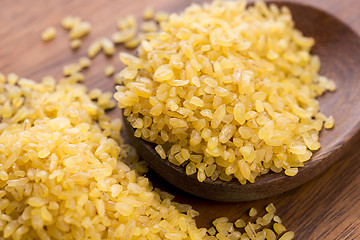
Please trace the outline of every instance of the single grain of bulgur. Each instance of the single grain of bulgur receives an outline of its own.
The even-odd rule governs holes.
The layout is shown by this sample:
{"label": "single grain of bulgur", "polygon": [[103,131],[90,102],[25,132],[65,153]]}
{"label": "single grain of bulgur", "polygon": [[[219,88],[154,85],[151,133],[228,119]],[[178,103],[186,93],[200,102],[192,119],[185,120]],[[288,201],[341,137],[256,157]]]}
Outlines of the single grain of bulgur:
{"label": "single grain of bulgur", "polygon": [[49,41],[55,38],[56,36],[56,29],[53,27],[48,27],[42,32],[41,37],[43,41]]}

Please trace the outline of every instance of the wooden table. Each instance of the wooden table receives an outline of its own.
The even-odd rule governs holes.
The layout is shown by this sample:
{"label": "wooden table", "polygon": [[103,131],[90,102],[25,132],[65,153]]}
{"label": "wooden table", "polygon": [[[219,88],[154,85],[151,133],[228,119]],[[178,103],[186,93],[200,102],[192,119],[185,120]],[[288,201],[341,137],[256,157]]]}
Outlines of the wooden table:
{"label": "wooden table", "polygon": [[[15,1],[2,1],[0,9],[0,72],[5,73],[15,72],[22,76],[37,80],[46,75],[52,75],[58,78],[62,76],[62,66],[73,63],[86,54],[86,50],[92,41],[103,36],[110,36],[116,29],[116,20],[130,13],[140,16],[144,7],[151,4],[158,10],[179,11],[192,2],[188,0],[137,0],[75,1],[67,0],[57,1],[40,0],[36,1],[19,0]],[[249,209],[254,206],[259,210],[264,208],[267,204],[273,202],[278,209],[278,213],[287,228],[294,231],[297,239],[348,239],[360,239],[360,141],[357,141],[341,160],[335,164],[323,174],[304,185],[289,192],[266,199],[251,202],[233,203],[222,203],[207,201],[190,196],[175,189],[151,174],[150,179],[158,186],[176,195],[176,201],[190,204],[201,213],[196,219],[199,227],[209,227],[213,219],[222,216],[227,216],[232,221],[247,214]],[[356,0],[343,1],[339,0],[298,0],[329,12],[348,24],[360,35],[360,1]],[[60,27],[60,20],[67,15],[80,16],[92,24],[91,34],[84,39],[82,48],[74,52],[70,49],[66,31]],[[90,69],[85,71],[86,79],[85,84],[91,88],[98,87],[104,90],[114,91],[113,79],[105,77],[103,71],[106,65],[113,64],[119,69],[123,68],[117,57],[108,58],[101,54],[94,59]],[[55,26],[57,30],[57,38],[48,43],[43,43],[40,38],[40,34],[48,26]],[[119,109],[115,109],[110,114],[115,116],[120,114]],[[118,47],[116,51],[123,51],[123,47]]]}

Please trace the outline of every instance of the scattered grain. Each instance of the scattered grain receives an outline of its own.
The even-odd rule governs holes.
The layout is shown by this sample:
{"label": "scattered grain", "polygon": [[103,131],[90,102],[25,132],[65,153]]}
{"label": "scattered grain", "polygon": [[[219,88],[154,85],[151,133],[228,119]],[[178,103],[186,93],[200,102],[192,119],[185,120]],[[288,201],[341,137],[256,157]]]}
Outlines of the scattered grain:
{"label": "scattered grain", "polygon": [[251,208],[249,212],[249,216],[252,217],[256,216],[257,214],[257,210],[255,208]]}
{"label": "scattered grain", "polygon": [[78,49],[81,45],[82,41],[79,39],[73,39],[75,40],[71,40],[70,44],[71,48],[75,50],[76,49]]}
{"label": "scattered grain", "polygon": [[82,20],[78,17],[66,16],[68,17],[63,18],[61,22],[62,25],[65,29],[70,30],[76,25],[78,25],[81,21]]}
{"label": "scattered grain", "polygon": [[105,75],[105,76],[109,77],[114,74],[115,70],[115,67],[113,65],[110,65],[106,66],[106,67],[104,71]]}
{"label": "scattered grain", "polygon": [[130,29],[128,28],[136,29],[137,25],[137,22],[135,16],[131,14],[130,14],[125,17],[126,18],[119,19],[117,25],[119,30]]}
{"label": "scattered grain", "polygon": [[274,223],[273,225],[274,231],[278,234],[280,234],[286,230],[286,228],[280,223]]}
{"label": "scattered grain", "polygon": [[82,69],[87,68],[90,66],[91,62],[91,60],[89,58],[85,57],[81,57],[79,60],[79,65],[80,65]]}
{"label": "scattered grain", "polygon": [[143,12],[143,19],[145,20],[149,20],[153,18],[154,16],[154,10],[152,6],[149,6],[145,8]]}
{"label": "scattered grain", "polygon": [[333,128],[334,126],[334,120],[333,116],[328,116],[330,117],[326,118],[324,125],[324,128],[329,129]]}
{"label": "scattered grain", "polygon": [[290,232],[287,232],[280,237],[279,240],[289,240],[293,239],[295,234],[294,233],[293,231],[288,231]]}
{"label": "scattered grain", "polygon": [[127,28],[114,33],[111,38],[113,42],[119,44],[119,43],[123,43],[132,40],[136,35],[136,28]]}
{"label": "scattered grain", "polygon": [[115,53],[115,48],[114,44],[111,40],[107,38],[103,38],[101,41],[102,47],[103,50],[106,55],[111,56]]}
{"label": "scattered grain", "polygon": [[101,51],[102,47],[101,41],[97,40],[93,42],[89,47],[87,52],[89,57],[92,58],[93,58]]}
{"label": "scattered grain", "polygon": [[48,27],[42,32],[41,37],[43,41],[49,41],[55,38],[56,36],[56,29],[53,27]]}
{"label": "scattered grain", "polygon": [[80,23],[73,26],[72,27],[69,34],[69,38],[72,39],[76,39],[81,38],[88,34],[90,32],[91,28],[91,24],[88,22],[84,21]]}

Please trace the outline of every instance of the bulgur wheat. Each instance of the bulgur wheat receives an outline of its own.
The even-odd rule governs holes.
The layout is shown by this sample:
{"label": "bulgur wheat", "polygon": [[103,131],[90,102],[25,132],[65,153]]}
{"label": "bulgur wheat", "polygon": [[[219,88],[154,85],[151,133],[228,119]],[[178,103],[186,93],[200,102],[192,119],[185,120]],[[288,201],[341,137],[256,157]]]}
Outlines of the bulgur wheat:
{"label": "bulgur wheat", "polygon": [[[0,113],[2,120],[0,124],[0,196],[0,232],[4,238],[21,239],[110,239],[139,238],[144,237],[148,239],[202,239],[206,233],[206,229],[198,229],[193,218],[197,213],[188,206],[170,202],[171,195],[152,189],[148,179],[137,174],[144,172],[144,166],[136,162],[138,158],[133,148],[124,144],[120,134],[122,124],[119,119],[110,120],[99,103],[102,93],[97,94],[93,97],[97,102],[93,102],[86,93],[85,86],[76,84],[76,80],[68,78],[62,81],[57,85],[52,77],[46,77],[41,84],[21,77],[16,85],[3,81],[0,85],[0,98],[1,102]],[[176,207],[188,212],[188,214],[179,212]],[[128,165],[133,165],[134,171]]]}
{"label": "bulgur wheat", "polygon": [[[318,74],[320,63],[319,57],[309,53],[315,39],[305,36],[295,28],[290,11],[287,7],[278,8],[275,4],[266,5],[262,2],[255,2],[254,6],[246,8],[246,1],[215,1],[203,5],[193,4],[180,14],[171,14],[167,20],[162,19],[160,32],[147,34],[138,49],[138,57],[122,54],[121,59],[126,66],[119,75],[124,86],[117,86],[117,91],[114,95],[128,120],[135,129],[135,136],[139,137],[162,146],[169,161],[186,169],[187,174],[197,174],[198,181],[203,181],[207,178],[229,181],[235,177],[241,184],[255,181],[255,178],[270,171],[278,173],[284,170],[286,175],[293,176],[312,155],[312,151],[320,148],[318,137],[325,121],[325,128],[334,127],[334,119],[319,112],[319,103],[315,98],[327,90],[333,91],[336,85],[330,80]],[[179,153],[183,150],[189,151],[189,158]],[[144,122],[146,117],[150,125],[138,124]],[[204,168],[209,170],[205,173]]]}

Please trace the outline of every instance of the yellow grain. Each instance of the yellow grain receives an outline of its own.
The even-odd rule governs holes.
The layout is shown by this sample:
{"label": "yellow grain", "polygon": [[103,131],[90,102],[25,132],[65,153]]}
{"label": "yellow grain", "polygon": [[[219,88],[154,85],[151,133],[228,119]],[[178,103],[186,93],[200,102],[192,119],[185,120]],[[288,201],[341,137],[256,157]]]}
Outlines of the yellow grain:
{"label": "yellow grain", "polygon": [[153,7],[149,6],[148,6],[144,9],[143,13],[143,17],[145,20],[149,20],[153,18],[154,16],[154,11]]}
{"label": "yellow grain", "polygon": [[82,41],[79,39],[73,39],[75,40],[71,40],[70,44],[71,48],[75,50],[76,49],[78,49],[81,45]]}
{"label": "yellow grain", "polygon": [[123,43],[132,40],[136,35],[136,28],[127,28],[125,29],[124,29],[114,33],[111,38],[113,42],[119,44],[119,43]]}
{"label": "yellow grain", "polygon": [[115,67],[113,65],[110,65],[106,66],[104,70],[105,76],[109,77],[109,76],[113,75],[115,71]]}
{"label": "yellow grain", "polygon": [[41,37],[43,41],[49,41],[55,38],[56,36],[56,29],[53,27],[48,27],[42,32]]}
{"label": "yellow grain", "polygon": [[86,68],[90,66],[91,62],[91,60],[89,58],[85,57],[81,57],[79,60],[79,64],[81,67],[82,68]]}
{"label": "yellow grain", "polygon": [[101,41],[102,48],[105,54],[109,56],[112,56],[115,52],[115,48],[114,44],[111,40],[107,38],[103,38]]}
{"label": "yellow grain", "polygon": [[93,42],[89,47],[87,51],[88,55],[90,58],[94,58],[101,50],[102,48],[101,41],[97,40]]}
{"label": "yellow grain", "polygon": [[[0,130],[0,147],[8,150],[1,153],[0,178],[5,184],[0,192],[0,211],[2,211],[3,237],[17,239],[27,238],[32,239],[77,239],[88,238],[109,239],[120,238],[126,235],[146,239],[164,239],[168,237],[203,239],[206,234],[206,229],[198,229],[193,218],[199,214],[189,206],[181,205],[182,213],[175,209],[178,205],[172,202],[173,196],[159,191],[154,191],[147,178],[140,175],[144,173],[144,165],[138,161],[138,156],[133,148],[123,144],[123,140],[119,134],[122,126],[121,120],[111,120],[104,112],[111,102],[112,93],[94,89],[87,95],[85,86],[63,79],[57,85],[52,77],[46,77],[41,84],[27,79],[20,79],[18,86],[4,82],[0,84],[10,91],[0,92],[0,97],[12,102],[22,97],[25,97],[26,105],[9,105],[10,114],[2,114],[2,124],[6,124]],[[176,151],[180,160],[190,158],[190,151],[181,148]],[[138,118],[136,123],[139,127],[150,126],[152,120]],[[26,119],[13,115],[21,109],[27,113]],[[160,151],[161,157],[166,157],[166,153]],[[173,235],[175,229],[178,235]],[[159,145],[157,149],[164,149]]]}
{"label": "yellow grain", "polygon": [[88,22],[84,21],[80,23],[73,26],[70,31],[69,34],[69,38],[72,39],[82,38],[83,37],[89,33],[91,29],[91,24]]}

